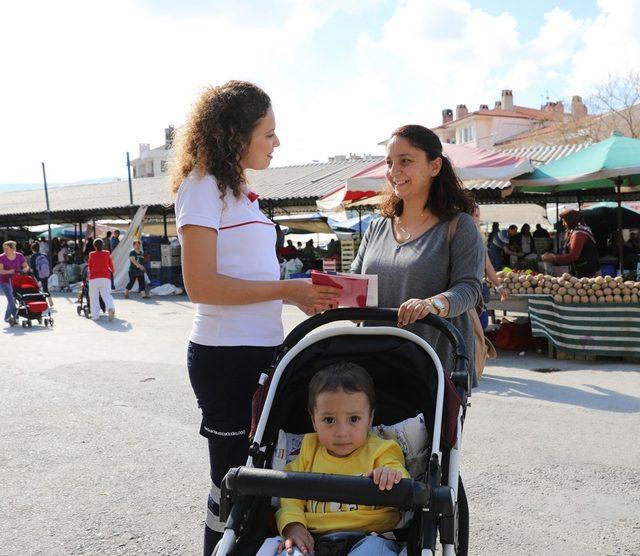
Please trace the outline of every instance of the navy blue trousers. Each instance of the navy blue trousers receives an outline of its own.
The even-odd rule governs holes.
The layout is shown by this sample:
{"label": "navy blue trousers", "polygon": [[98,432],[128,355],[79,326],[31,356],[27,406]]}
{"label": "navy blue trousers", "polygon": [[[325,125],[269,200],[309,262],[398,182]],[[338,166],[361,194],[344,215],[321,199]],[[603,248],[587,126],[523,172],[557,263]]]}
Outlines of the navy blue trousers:
{"label": "navy blue trousers", "polygon": [[236,346],[204,346],[191,342],[188,347],[188,368],[190,381],[202,413],[200,433],[208,439],[210,470],[212,486],[208,501],[203,555],[210,556],[222,534],[224,523],[219,522],[219,488],[222,480],[229,469],[246,463],[249,443],[248,438],[251,416],[251,400],[257,388],[260,375],[266,371],[277,347]]}

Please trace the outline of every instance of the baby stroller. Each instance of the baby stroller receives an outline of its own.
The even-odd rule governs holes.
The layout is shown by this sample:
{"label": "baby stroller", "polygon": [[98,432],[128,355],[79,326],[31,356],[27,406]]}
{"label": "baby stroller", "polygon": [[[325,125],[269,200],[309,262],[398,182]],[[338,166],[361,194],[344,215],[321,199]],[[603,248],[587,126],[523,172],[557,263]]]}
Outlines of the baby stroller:
{"label": "baby stroller", "polygon": [[67,274],[67,263],[59,263],[53,267],[53,273],[57,279],[57,284],[60,290],[60,291],[67,292],[71,291]]}
{"label": "baby stroller", "polygon": [[[226,520],[225,533],[214,552],[216,556],[256,554],[264,539],[275,535],[268,527],[272,496],[351,504],[392,507],[403,509],[405,527],[394,532],[397,540],[406,543],[408,556],[434,556],[438,544],[446,556],[467,555],[469,527],[467,501],[459,471],[461,452],[461,435],[472,377],[462,335],[449,322],[430,314],[420,322],[438,329],[452,344],[452,360],[442,363],[429,344],[413,333],[393,326],[337,327],[312,332],[326,323],[349,320],[396,324],[397,309],[346,309],[329,311],[306,320],[288,335],[269,369],[261,378],[264,383],[254,397],[254,419],[252,425],[252,441],[246,466],[231,469],[222,482],[220,504],[221,518]],[[280,471],[272,469],[280,451],[282,434],[301,434],[313,431],[306,407],[308,382],[319,369],[339,361],[349,361],[364,366],[374,380],[377,402],[373,428],[413,419],[421,413],[422,446],[411,464],[401,443],[412,478],[403,480],[390,491],[380,491],[370,478]]]}
{"label": "baby stroller", "polygon": [[[78,301],[77,312],[78,316],[84,315],[87,318],[91,318],[89,295],[88,272],[88,268],[86,265],[82,271],[82,282],[80,291],[78,297]],[[101,296],[99,296],[100,309],[104,314],[106,311],[106,306]]]}
{"label": "baby stroller", "polygon": [[23,328],[32,327],[32,321],[35,320],[46,327],[54,325],[54,320],[51,316],[49,305],[47,301],[49,294],[41,291],[36,280],[33,276],[24,274],[18,274],[12,277],[12,286],[17,306],[17,323],[21,323]]}

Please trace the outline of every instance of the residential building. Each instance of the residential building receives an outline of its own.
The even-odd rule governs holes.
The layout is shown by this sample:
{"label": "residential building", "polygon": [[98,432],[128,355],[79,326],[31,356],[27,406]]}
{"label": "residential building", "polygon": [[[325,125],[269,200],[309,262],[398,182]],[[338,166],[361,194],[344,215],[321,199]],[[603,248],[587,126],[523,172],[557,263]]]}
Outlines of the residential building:
{"label": "residential building", "polygon": [[511,149],[527,147],[541,147],[555,145],[573,145],[588,142],[596,142],[606,139],[614,132],[621,132],[624,136],[636,138],[640,137],[640,103],[629,106],[623,106],[617,109],[591,115],[573,111],[569,119],[544,128],[525,132],[510,138],[496,145],[499,149]]}
{"label": "residential building", "polygon": [[501,92],[501,99],[495,102],[494,107],[490,109],[487,104],[481,104],[477,110],[470,112],[465,104],[458,104],[454,113],[450,108],[442,110],[442,124],[432,129],[444,143],[468,144],[473,147],[488,148],[507,142],[513,138],[565,122],[572,118],[587,117],[587,109],[579,96],[574,96],[572,100],[571,113],[566,113],[562,101],[548,102],[539,109],[520,106],[513,103],[513,91],[506,89]]}
{"label": "residential building", "polygon": [[133,178],[154,177],[158,177],[168,172],[168,162],[171,151],[175,129],[172,124],[165,129],[165,144],[161,146],[151,149],[149,143],[145,143],[139,144],[139,157],[131,161],[132,173]]}

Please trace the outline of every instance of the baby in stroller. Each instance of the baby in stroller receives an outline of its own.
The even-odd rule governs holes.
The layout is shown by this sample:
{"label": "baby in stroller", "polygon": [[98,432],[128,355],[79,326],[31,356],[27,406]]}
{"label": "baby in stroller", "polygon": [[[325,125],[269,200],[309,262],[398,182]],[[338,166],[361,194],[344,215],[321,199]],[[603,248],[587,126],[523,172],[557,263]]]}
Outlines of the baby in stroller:
{"label": "baby in stroller", "polygon": [[[460,475],[461,437],[472,375],[462,336],[449,322],[430,314],[420,322],[441,332],[451,344],[452,354],[443,366],[432,347],[413,333],[393,326],[320,328],[337,321],[363,321],[397,324],[397,309],[342,309],[330,310],[306,320],[290,332],[270,366],[261,377],[261,385],[254,397],[250,450],[247,465],[230,469],[220,487],[220,517],[226,522],[224,534],[214,552],[215,556],[256,556],[311,552],[309,534],[323,531],[356,532],[353,539],[343,537],[352,533],[339,533],[337,545],[328,533],[315,536],[312,549],[316,556],[348,554],[358,546],[367,532],[393,531],[393,535],[409,556],[433,556],[440,544],[443,556],[466,556],[468,552],[469,516],[467,501]],[[338,457],[341,442],[319,441],[321,426],[341,421],[336,407],[324,417],[322,401],[344,391],[366,392],[366,388],[320,388],[320,394],[313,378],[329,366],[347,361],[365,369],[375,387],[375,415],[372,411],[374,399],[364,395],[368,403],[362,410],[368,434],[360,434],[356,449],[352,437],[347,440],[347,457]],[[398,442],[403,455],[380,460],[373,458],[357,465],[345,464],[376,445],[371,435]],[[396,484],[397,475],[367,474],[379,466],[402,472]],[[272,496],[284,500],[274,524]],[[399,545],[384,542],[382,548],[385,554],[398,554]],[[393,442],[385,449],[379,455],[394,454]],[[377,553],[369,545],[361,553]],[[272,537],[282,531],[288,539]],[[370,435],[368,425],[373,416],[373,428]],[[343,419],[352,420],[345,408]],[[352,417],[360,423],[360,414]]]}
{"label": "baby in stroller", "polygon": [[[372,379],[364,368],[354,363],[337,362],[319,371],[310,382],[308,407],[315,432],[304,436],[299,456],[284,469],[290,471],[369,476],[381,490],[389,490],[403,478],[408,478],[409,474],[404,465],[404,457],[399,445],[393,440],[386,440],[370,434],[375,408],[375,392]],[[351,555],[369,554],[394,555],[400,553],[400,547],[392,540],[368,533],[383,533],[393,530],[400,518],[400,512],[395,508],[362,506],[357,504],[342,504],[283,498],[276,516],[278,528],[283,538],[277,549],[278,554],[310,554],[314,552],[315,541],[312,532],[316,535],[347,531],[324,538],[331,542],[342,541]]]}

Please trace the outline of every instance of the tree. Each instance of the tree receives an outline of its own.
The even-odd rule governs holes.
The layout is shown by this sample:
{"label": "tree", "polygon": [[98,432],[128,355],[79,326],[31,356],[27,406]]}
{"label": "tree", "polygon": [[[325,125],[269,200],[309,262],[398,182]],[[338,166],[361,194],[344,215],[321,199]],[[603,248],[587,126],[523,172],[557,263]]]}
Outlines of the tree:
{"label": "tree", "polygon": [[631,72],[622,76],[609,76],[608,80],[597,85],[586,103],[592,116],[588,129],[592,140],[601,140],[611,135],[612,131],[618,131],[627,137],[640,138],[640,72]]}

